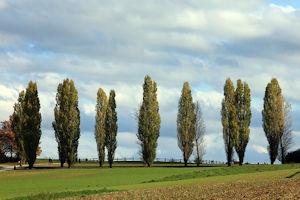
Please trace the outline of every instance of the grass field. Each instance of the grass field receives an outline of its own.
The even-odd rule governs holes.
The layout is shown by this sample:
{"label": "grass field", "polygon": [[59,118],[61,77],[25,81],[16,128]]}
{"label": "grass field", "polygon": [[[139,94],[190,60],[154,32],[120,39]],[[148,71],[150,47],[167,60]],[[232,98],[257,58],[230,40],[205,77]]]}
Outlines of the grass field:
{"label": "grass field", "polygon": [[[206,167],[191,167],[185,168],[174,165],[169,166],[161,165],[150,168],[139,167],[136,165],[128,165],[116,167],[112,169],[106,168],[100,169],[93,165],[82,165],[72,169],[61,169],[57,168],[51,169],[20,170],[0,172],[0,199],[45,199],[64,198],[68,197],[75,198],[86,196],[87,199],[99,199],[97,198],[115,199],[119,196],[130,199],[141,194],[152,194],[154,189],[154,194],[178,195],[183,193],[178,191],[196,191],[195,195],[199,193],[208,194],[203,188],[211,188],[210,190],[216,190],[215,195],[223,187],[229,184],[235,184],[244,185],[244,188],[256,186],[250,183],[256,183],[266,187],[273,184],[278,187],[281,184],[295,186],[300,188],[300,165],[250,165],[229,167],[220,166]],[[97,196],[103,193],[108,193],[103,196]],[[282,182],[283,180],[288,182]]]}

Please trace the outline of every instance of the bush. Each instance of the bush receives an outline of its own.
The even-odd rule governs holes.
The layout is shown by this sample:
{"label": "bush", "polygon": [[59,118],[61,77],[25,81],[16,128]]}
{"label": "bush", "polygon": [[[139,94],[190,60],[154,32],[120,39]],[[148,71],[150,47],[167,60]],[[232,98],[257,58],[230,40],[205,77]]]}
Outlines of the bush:
{"label": "bush", "polygon": [[297,150],[292,152],[289,152],[286,157],[286,163],[300,163],[300,149]]}
{"label": "bush", "polygon": [[0,154],[0,163],[14,162],[18,162],[19,159],[15,157],[7,157],[7,156],[2,154],[1,156]]}

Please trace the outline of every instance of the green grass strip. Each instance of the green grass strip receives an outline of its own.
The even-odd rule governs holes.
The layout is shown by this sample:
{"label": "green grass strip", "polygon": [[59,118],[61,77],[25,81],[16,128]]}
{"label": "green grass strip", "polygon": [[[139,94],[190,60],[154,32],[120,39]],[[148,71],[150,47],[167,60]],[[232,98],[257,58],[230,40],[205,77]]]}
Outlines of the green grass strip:
{"label": "green grass strip", "polygon": [[42,193],[35,195],[26,196],[18,197],[10,199],[11,200],[41,200],[41,199],[45,200],[49,200],[61,198],[72,197],[80,196],[82,197],[95,194],[109,193],[111,192],[120,191],[118,190],[114,190],[103,188],[105,189],[95,190],[90,190],[74,191],[70,191],[55,193]]}
{"label": "green grass strip", "polygon": [[175,181],[188,179],[201,178],[217,176],[222,176],[240,174],[255,173],[259,172],[272,171],[280,170],[291,169],[299,168],[299,165],[295,164],[296,165],[259,165],[251,165],[237,166],[218,168],[213,168],[209,170],[202,170],[190,172],[188,173],[169,176],[144,182],[145,183],[161,182],[170,181]]}

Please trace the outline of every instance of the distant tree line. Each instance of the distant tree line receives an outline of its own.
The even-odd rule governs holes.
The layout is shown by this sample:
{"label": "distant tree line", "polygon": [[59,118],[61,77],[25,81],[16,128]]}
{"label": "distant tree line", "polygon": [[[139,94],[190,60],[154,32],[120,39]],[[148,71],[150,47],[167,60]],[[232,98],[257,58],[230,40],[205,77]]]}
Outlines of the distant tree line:
{"label": "distant tree line", "polygon": [[[3,122],[0,131],[0,157],[14,157],[22,163],[27,162],[30,170],[41,151],[39,146],[41,134],[41,118],[37,84],[30,81],[25,91],[21,91],[17,102],[14,106],[14,112],[8,121]],[[236,89],[231,79],[227,79],[224,85],[224,97],[222,101],[221,118],[223,129],[223,136],[226,156],[228,167],[233,163],[234,152],[236,152],[239,159],[239,165],[243,164],[247,145],[250,137],[251,111],[251,93],[249,85],[241,80],[237,80]],[[293,161],[294,153],[289,153],[292,143],[292,132],[291,105],[284,100],[279,83],[273,78],[266,88],[262,113],[263,127],[268,143],[268,148],[271,164],[277,159],[283,163]],[[78,93],[73,80],[66,79],[57,86],[56,103],[54,110],[54,120],[52,124],[58,146],[58,155],[62,168],[66,162],[69,169],[78,158],[78,149],[80,134],[80,112],[78,106]],[[195,161],[198,166],[202,163],[205,152],[205,142],[204,138],[206,131],[202,108],[199,102],[193,100],[191,87],[187,81],[183,85],[178,103],[177,126],[178,147],[180,148],[185,167],[187,166],[191,156],[194,152]],[[140,148],[140,156],[146,166],[150,167],[155,160],[161,122],[159,110],[159,103],[157,97],[157,83],[149,76],[145,76],[143,87],[143,98],[136,114],[137,122],[137,137]],[[118,120],[116,109],[116,91],[111,90],[108,97],[104,89],[99,88],[97,93],[95,123],[95,138],[97,147],[99,166],[102,167],[106,156],[110,167],[112,167],[117,146]]]}

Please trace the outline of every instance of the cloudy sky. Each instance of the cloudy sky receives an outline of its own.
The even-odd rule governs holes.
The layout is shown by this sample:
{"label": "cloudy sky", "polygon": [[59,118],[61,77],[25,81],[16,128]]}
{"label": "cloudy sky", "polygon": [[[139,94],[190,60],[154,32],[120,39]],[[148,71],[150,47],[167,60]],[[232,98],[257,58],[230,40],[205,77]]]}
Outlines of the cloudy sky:
{"label": "cloudy sky", "polygon": [[158,158],[180,158],[181,154],[177,146],[176,131],[176,123],[177,105],[183,81],[189,81],[193,89],[193,98],[201,102],[207,129],[205,159],[225,160],[220,113],[223,85],[226,78],[230,77],[235,81],[239,78],[248,82],[252,90],[252,109],[253,115],[250,139],[247,150],[245,161],[252,162],[268,162],[267,143],[262,127],[261,119],[262,101],[266,84],[275,76],[279,80],[285,97],[292,104],[294,125],[294,149],[300,147],[300,65],[300,3],[295,0],[286,1],[276,0],[272,1],[262,0],[241,1],[231,0],[164,0],[129,0],[125,1],[113,0],[108,1],[42,0],[0,0],[0,120],[6,120],[12,112],[19,91],[25,88],[30,79],[38,83],[42,117],[42,157],[57,157],[57,147],[51,123],[54,119],[53,114],[57,85],[66,78],[74,79],[79,92],[79,100],[81,115],[81,133],[79,152],[80,157],[97,158],[97,153],[94,138],[94,111],[97,89],[102,86],[108,93],[111,88],[116,90],[119,122],[118,145],[116,157],[138,157],[138,148],[136,136],[136,122],[134,116],[135,111],[141,102],[143,77],[147,74],[157,81],[161,116],[162,120],[158,151]]}

